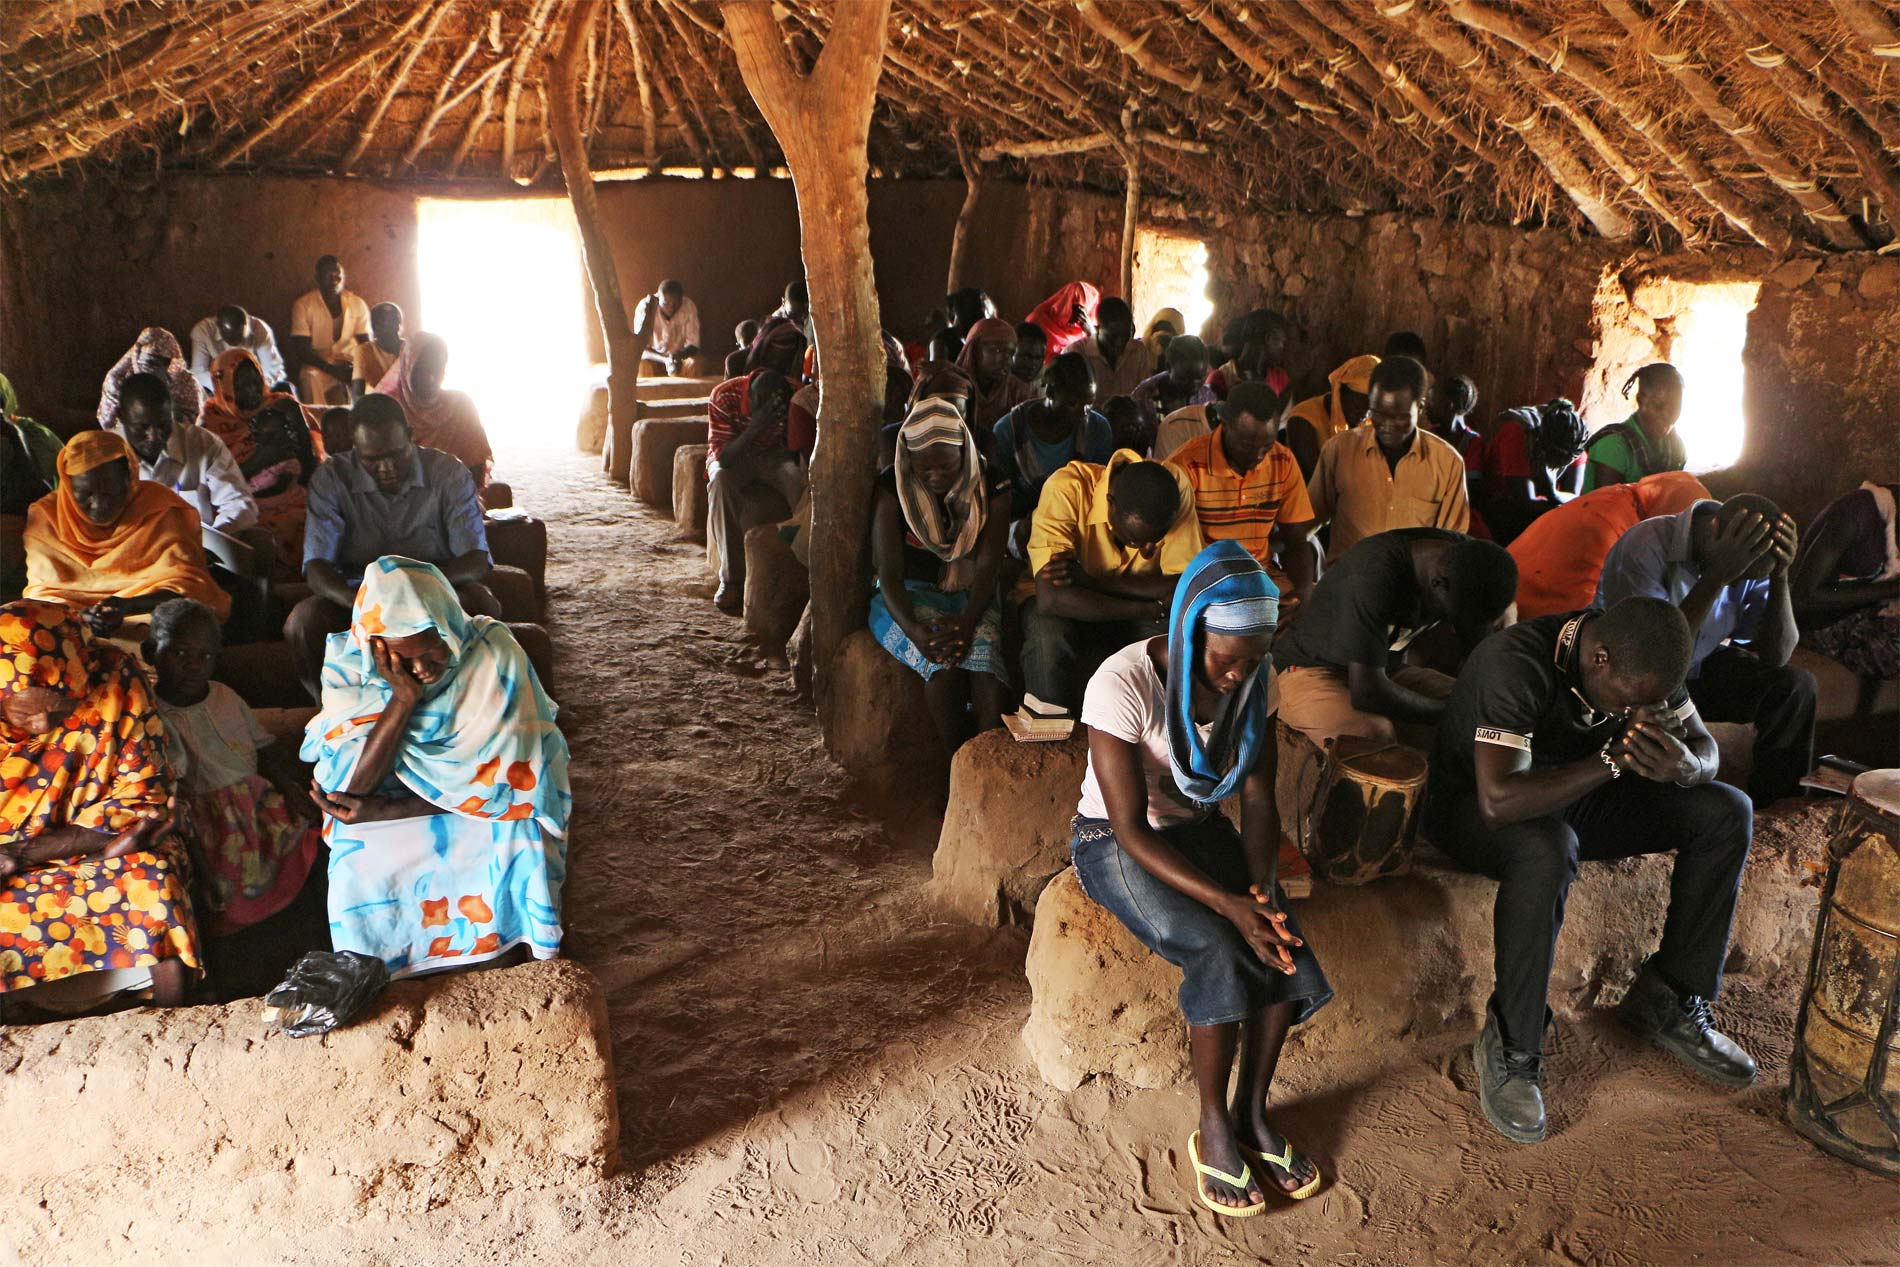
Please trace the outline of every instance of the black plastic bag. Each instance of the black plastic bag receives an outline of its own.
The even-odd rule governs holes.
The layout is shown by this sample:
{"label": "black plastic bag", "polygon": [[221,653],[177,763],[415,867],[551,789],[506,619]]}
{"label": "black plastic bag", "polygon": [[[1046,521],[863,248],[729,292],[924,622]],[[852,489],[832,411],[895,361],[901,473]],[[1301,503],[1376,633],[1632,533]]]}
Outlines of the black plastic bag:
{"label": "black plastic bag", "polygon": [[353,1021],[389,982],[388,970],[382,959],[354,952],[312,952],[302,955],[282,983],[264,997],[270,1011],[267,1015],[293,1038],[324,1033]]}

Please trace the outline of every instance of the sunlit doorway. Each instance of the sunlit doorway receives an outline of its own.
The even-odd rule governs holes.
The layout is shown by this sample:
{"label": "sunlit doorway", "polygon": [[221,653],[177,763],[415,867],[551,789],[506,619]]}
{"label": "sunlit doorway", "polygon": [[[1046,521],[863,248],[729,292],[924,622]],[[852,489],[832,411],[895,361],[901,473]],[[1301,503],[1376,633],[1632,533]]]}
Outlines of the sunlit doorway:
{"label": "sunlit doorway", "polygon": [[574,420],[586,398],[590,377],[585,287],[578,236],[571,208],[565,199],[464,200],[423,198],[418,207],[422,312],[408,320],[410,330],[427,330],[446,338],[451,352],[444,384],[474,397],[495,448],[549,449],[572,439]]}
{"label": "sunlit doorway", "polygon": [[1152,316],[1162,308],[1174,308],[1184,316],[1186,329],[1176,332],[1199,335],[1215,307],[1207,292],[1209,280],[1207,247],[1203,241],[1189,236],[1140,227],[1137,232],[1134,265],[1134,308],[1138,329],[1145,329]]}

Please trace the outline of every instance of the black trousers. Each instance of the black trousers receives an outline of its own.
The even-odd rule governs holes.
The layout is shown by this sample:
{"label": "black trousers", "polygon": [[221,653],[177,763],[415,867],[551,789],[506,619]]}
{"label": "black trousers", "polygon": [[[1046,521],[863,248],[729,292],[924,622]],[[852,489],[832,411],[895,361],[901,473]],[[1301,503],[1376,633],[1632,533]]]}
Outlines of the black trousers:
{"label": "black trousers", "polygon": [[1676,990],[1713,999],[1718,991],[1738,889],[1752,837],[1752,808],[1745,794],[1718,782],[1684,789],[1627,775],[1589,794],[1557,814],[1488,830],[1479,817],[1475,793],[1433,806],[1434,840],[1461,865],[1500,881],[1494,911],[1496,983],[1492,1001],[1507,1047],[1518,1052],[1541,1053],[1548,983],[1568,889],[1581,863],[1673,851],[1677,853],[1661,944],[1650,963]]}
{"label": "black trousers", "polygon": [[1079,715],[1088,680],[1108,656],[1132,643],[1167,632],[1166,621],[1082,621],[1045,613],[1039,600],[1032,598],[1022,605],[1024,687],[1044,702],[1060,705]]}
{"label": "black trousers", "polygon": [[1705,721],[1754,724],[1757,732],[1747,789],[1757,808],[1799,793],[1799,780],[1813,768],[1816,703],[1816,683],[1809,671],[1793,666],[1771,666],[1746,649],[1720,645],[1703,662],[1698,676],[1689,681],[1690,695]]}

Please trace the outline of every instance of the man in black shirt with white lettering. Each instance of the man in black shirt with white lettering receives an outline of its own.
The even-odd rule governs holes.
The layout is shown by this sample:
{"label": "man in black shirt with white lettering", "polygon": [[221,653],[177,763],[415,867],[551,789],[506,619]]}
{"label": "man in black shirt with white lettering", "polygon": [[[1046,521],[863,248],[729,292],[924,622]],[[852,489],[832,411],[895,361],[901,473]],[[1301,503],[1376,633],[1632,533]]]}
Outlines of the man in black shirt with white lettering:
{"label": "man in black shirt with white lettering", "polygon": [[1621,1010],[1625,1021],[1705,1077],[1730,1086],[1747,1086],[1756,1075],[1753,1059],[1713,1027],[1710,1006],[1718,990],[1736,898],[1752,835],[1752,812],[1746,795],[1715,780],[1717,751],[1683,685],[1694,642],[1680,610],[1660,599],[1632,596],[1608,610],[1539,617],[1492,635],[1467,660],[1436,732],[1429,809],[1434,841],[1465,866],[1500,880],[1495,918],[1496,986],[1475,1051],[1483,1110],[1494,1127],[1516,1142],[1538,1142],[1545,1135],[1541,1059],[1548,981],[1568,888],[1581,862],[1672,851],[1677,853],[1661,945],[1644,965]]}

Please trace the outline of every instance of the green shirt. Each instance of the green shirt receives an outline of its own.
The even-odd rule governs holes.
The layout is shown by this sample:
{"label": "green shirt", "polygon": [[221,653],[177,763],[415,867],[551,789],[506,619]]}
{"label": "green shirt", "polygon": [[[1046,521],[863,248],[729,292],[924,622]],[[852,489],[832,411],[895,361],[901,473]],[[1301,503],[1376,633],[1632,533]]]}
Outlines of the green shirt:
{"label": "green shirt", "polygon": [[1621,477],[1620,482],[1632,483],[1652,474],[1683,470],[1686,465],[1686,451],[1679,433],[1673,429],[1658,442],[1651,441],[1638,422],[1635,414],[1622,424],[1599,431],[1586,445],[1587,462],[1582,491],[1586,493],[1604,485],[1599,469],[1614,471]]}

